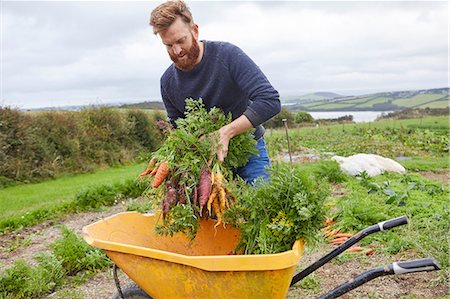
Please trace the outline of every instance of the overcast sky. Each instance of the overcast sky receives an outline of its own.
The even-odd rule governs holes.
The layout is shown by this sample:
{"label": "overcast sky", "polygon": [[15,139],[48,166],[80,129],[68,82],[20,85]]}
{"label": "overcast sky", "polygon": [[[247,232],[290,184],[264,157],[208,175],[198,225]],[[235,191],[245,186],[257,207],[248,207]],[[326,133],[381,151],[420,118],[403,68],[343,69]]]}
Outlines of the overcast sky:
{"label": "overcast sky", "polygon": [[[187,1],[199,27],[201,39],[230,41],[243,49],[261,68],[282,97],[321,91],[333,92],[345,95],[358,95],[381,91],[436,88],[449,86],[449,3],[445,1]],[[151,10],[163,1],[3,1],[1,3],[1,91],[0,106],[27,108],[160,100],[159,78],[171,62],[159,38],[153,35],[148,23]]]}

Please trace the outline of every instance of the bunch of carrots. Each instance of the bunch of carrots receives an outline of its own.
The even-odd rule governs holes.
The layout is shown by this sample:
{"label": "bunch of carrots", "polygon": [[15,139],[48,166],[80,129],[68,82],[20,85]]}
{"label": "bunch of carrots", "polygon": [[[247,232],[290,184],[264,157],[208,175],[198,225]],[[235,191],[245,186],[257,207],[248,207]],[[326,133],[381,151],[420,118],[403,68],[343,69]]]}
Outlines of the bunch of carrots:
{"label": "bunch of carrots", "polygon": [[161,206],[163,217],[170,211],[170,209],[178,203],[183,204],[191,204],[200,208],[200,216],[204,218],[214,218],[218,220],[216,226],[222,223],[222,213],[235,203],[236,199],[227,186],[227,181],[222,173],[218,164],[213,167],[211,172],[209,165],[205,165],[202,170],[196,187],[195,187],[189,200],[187,200],[185,185],[176,182],[170,174],[171,170],[166,160],[159,163],[154,158],[150,160],[145,171],[140,174],[141,177],[149,176],[153,177],[151,184],[152,188],[158,188],[165,180],[165,194]]}
{"label": "bunch of carrots", "polygon": [[[325,227],[321,230],[325,238],[327,238],[332,245],[338,246],[342,244],[350,238],[353,234],[345,233],[341,232],[340,229],[335,229],[334,226],[337,220],[330,218],[326,218],[324,222]],[[365,248],[358,246],[353,246],[344,251],[346,252],[364,252],[364,254],[369,255],[374,254],[374,250],[369,248]]]}
{"label": "bunch of carrots", "polygon": [[[173,233],[188,230],[195,231],[194,227],[202,217],[216,219],[218,224],[223,223],[222,213],[237,201],[229,189],[233,170],[246,164],[250,156],[255,153],[255,141],[252,131],[242,133],[230,140],[227,157],[224,161],[219,162],[216,153],[219,137],[216,133],[220,128],[232,121],[232,115],[223,113],[217,106],[207,110],[202,100],[186,99],[186,107],[185,116],[175,121],[176,126],[172,127],[170,123],[160,121],[158,127],[162,129],[165,137],[163,144],[153,153],[145,171],[140,174],[140,178],[148,185],[144,195],[152,194],[153,201],[160,206],[163,231]],[[230,182],[226,179],[230,177]]]}

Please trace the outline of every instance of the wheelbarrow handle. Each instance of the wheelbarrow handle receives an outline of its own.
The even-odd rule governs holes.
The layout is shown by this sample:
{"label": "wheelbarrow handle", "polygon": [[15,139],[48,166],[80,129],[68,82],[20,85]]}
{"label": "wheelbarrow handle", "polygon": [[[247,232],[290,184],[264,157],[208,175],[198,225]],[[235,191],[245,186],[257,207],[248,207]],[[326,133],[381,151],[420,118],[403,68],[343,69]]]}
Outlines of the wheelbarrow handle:
{"label": "wheelbarrow handle", "polygon": [[441,270],[440,266],[434,259],[430,258],[423,258],[425,259],[420,259],[401,262],[395,262],[392,264],[384,266],[374,268],[368,271],[363,273],[339,286],[331,291],[317,298],[320,299],[329,299],[336,298],[360,286],[365,283],[370,281],[378,277],[388,275],[401,274],[426,271],[430,271]]}
{"label": "wheelbarrow handle", "polygon": [[408,223],[408,219],[406,216],[402,216],[396,218],[385,221],[379,223],[366,228],[356,234],[348,239],[343,243],[315,262],[300,272],[295,275],[291,281],[290,287],[292,286],[302,279],[328,262],[358,242],[365,237],[373,233],[386,230],[393,228],[397,226],[403,225]]}
{"label": "wheelbarrow handle", "polygon": [[370,233],[387,230],[398,226],[407,224],[409,219],[405,216],[401,216],[396,218],[381,222],[365,229],[366,233],[370,231]]}
{"label": "wheelbarrow handle", "polygon": [[441,270],[440,266],[434,259],[430,258],[423,258],[425,259],[420,259],[401,262],[393,262],[392,267],[394,274],[401,274],[417,272],[430,271]]}

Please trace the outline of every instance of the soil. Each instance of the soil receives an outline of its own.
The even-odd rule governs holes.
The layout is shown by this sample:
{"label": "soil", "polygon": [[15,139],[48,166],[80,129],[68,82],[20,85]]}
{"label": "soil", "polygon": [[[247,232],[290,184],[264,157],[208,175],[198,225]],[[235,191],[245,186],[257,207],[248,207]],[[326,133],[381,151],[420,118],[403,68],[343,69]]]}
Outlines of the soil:
{"label": "soil", "polygon": [[[64,225],[81,235],[82,227],[109,216],[126,210],[126,203],[120,203],[114,206],[98,211],[68,215],[57,221],[49,221],[23,230],[19,232],[0,236],[0,272],[9,267],[18,259],[22,258],[31,263],[35,263],[33,257],[38,253],[51,250],[47,246],[61,236],[58,225]],[[384,256],[375,250],[375,254],[366,256],[362,253],[345,253],[335,260],[328,263],[308,276],[302,281],[290,288],[286,298],[290,299],[299,298],[315,298],[329,291],[348,280],[370,269],[397,261],[412,259],[416,258],[414,252],[403,252],[396,256]],[[392,276],[386,276],[377,278],[342,296],[341,298],[393,298],[449,298],[450,292],[444,274],[440,271],[436,271]],[[105,299],[110,298],[116,293],[116,289],[111,268],[95,275],[83,284],[74,288],[73,286],[60,289],[44,298],[91,299]],[[332,246],[324,243],[320,246],[312,249],[307,249],[299,263],[298,270],[306,267],[327,253],[332,249]],[[131,281],[119,270],[119,277],[123,287]],[[334,188],[334,196],[341,196],[345,194],[337,184]],[[12,250],[6,250],[14,248],[14,244],[24,244]],[[448,178],[448,172],[442,176]]]}
{"label": "soil", "polygon": [[439,169],[441,170],[426,171],[420,172],[421,175],[427,179],[432,181],[436,181],[446,186],[450,186],[450,171],[447,169]]}

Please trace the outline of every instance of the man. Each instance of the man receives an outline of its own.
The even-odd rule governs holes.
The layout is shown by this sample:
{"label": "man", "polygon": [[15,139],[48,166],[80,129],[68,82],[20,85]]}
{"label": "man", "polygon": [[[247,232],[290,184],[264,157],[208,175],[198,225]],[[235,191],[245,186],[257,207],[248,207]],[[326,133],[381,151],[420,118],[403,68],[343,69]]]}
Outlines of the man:
{"label": "man", "polygon": [[237,174],[251,184],[257,177],[268,178],[266,167],[270,166],[270,162],[263,137],[265,130],[261,124],[279,113],[281,109],[279,95],[259,68],[241,49],[229,43],[199,40],[199,26],[194,23],[192,15],[189,9],[182,0],[164,2],[154,9],[151,14],[150,24],[155,35],[159,35],[173,63],[161,77],[161,94],[168,116],[172,123],[178,118],[184,116],[185,102],[186,98],[202,99],[207,109],[214,107],[221,108],[226,115],[231,112],[233,121],[227,125],[218,130],[220,147],[217,152],[218,160],[222,161],[226,156],[230,139],[250,129],[255,128],[254,136],[258,142],[256,146],[260,154],[251,157],[247,165],[237,170]]}

